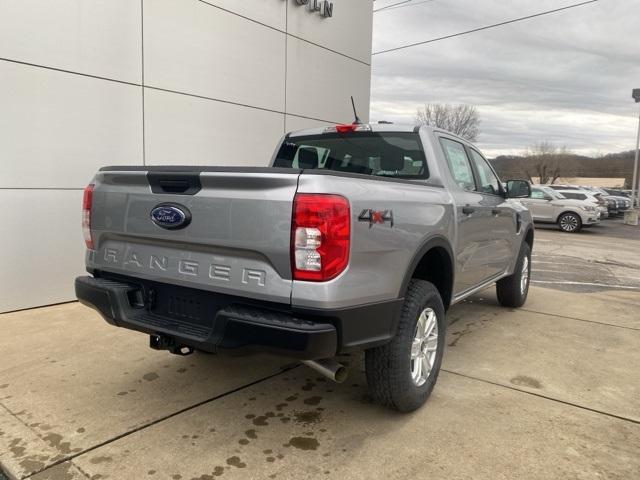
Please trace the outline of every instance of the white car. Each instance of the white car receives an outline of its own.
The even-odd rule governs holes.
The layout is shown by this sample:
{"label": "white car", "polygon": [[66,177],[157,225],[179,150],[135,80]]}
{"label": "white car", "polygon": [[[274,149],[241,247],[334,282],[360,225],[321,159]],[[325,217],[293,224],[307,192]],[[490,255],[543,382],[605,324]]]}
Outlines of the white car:
{"label": "white car", "polygon": [[568,199],[586,201],[596,206],[601,214],[601,218],[608,218],[609,214],[607,204],[599,193],[595,193],[587,190],[579,189],[561,190],[553,189],[557,192],[561,194]]}
{"label": "white car", "polygon": [[590,226],[598,223],[601,217],[597,206],[588,201],[583,200],[569,199],[559,192],[547,186],[541,185],[533,185],[531,188],[531,196],[520,201],[525,206],[530,210],[534,222],[541,223],[556,223],[562,232],[575,233],[581,230],[582,227]]}

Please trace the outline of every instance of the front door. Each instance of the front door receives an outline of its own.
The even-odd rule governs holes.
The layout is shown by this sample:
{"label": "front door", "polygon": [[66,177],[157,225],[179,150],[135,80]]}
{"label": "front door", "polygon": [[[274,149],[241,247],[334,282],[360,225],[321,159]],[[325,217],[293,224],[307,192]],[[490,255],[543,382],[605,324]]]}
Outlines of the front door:
{"label": "front door", "polygon": [[529,209],[534,220],[535,221],[546,222],[550,222],[554,221],[554,207],[551,202],[552,198],[539,188],[532,187],[531,192],[531,197],[527,199],[524,199],[520,202]]}
{"label": "front door", "polygon": [[478,189],[482,196],[481,207],[484,216],[487,220],[483,233],[487,238],[488,245],[486,263],[488,277],[494,277],[505,272],[510,265],[513,257],[514,240],[517,228],[516,211],[507,203],[504,190],[496,174],[483,156],[473,148],[468,148],[469,155],[477,177]]}

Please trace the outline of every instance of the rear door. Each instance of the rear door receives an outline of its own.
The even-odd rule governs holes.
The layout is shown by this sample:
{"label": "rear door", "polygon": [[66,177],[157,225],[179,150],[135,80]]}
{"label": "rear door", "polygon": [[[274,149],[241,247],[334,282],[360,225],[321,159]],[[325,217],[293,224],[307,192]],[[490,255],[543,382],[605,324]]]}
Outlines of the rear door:
{"label": "rear door", "polygon": [[486,265],[490,244],[486,229],[490,219],[482,204],[483,197],[477,190],[475,176],[464,145],[456,140],[441,135],[440,140],[450,172],[457,186],[451,192],[456,204],[456,213],[457,231],[455,247],[455,262],[456,266],[454,292],[455,296],[478,285],[488,277]]}
{"label": "rear door", "polygon": [[[112,167],[96,175],[91,223],[92,234],[96,250],[88,250],[88,266],[94,269],[166,283],[259,299],[290,303],[291,286],[290,247],[291,212],[300,171],[294,169],[260,168],[216,168],[162,167],[124,168]],[[176,209],[190,219],[177,226],[161,226],[154,215],[173,221]]]}
{"label": "rear door", "polygon": [[489,246],[487,250],[487,272],[490,277],[503,273],[512,262],[513,240],[515,236],[517,223],[514,210],[505,200],[504,192],[499,179],[487,161],[476,149],[468,147],[468,151],[477,176],[479,191],[482,197],[481,202],[481,210],[486,221],[483,232],[487,239]]}

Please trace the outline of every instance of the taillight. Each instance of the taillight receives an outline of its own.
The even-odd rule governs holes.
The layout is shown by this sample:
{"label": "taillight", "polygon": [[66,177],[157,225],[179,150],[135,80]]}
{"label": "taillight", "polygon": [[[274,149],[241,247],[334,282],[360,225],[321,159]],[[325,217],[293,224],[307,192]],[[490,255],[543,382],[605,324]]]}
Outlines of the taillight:
{"label": "taillight", "polygon": [[93,250],[94,248],[93,242],[91,234],[91,215],[92,201],[94,186],[95,185],[91,184],[84,189],[82,209],[82,228],[84,240],[87,248]]}
{"label": "taillight", "polygon": [[350,210],[348,200],[340,195],[317,194],[296,194],[294,199],[291,238],[291,253],[292,271],[294,280],[317,281],[326,281],[336,277],[346,268],[349,259],[350,237]]}

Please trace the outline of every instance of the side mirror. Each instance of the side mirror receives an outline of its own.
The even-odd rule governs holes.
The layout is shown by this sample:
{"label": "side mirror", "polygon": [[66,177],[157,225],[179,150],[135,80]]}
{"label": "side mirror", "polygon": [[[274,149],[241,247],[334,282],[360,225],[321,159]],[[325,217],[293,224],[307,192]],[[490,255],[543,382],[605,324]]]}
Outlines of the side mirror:
{"label": "side mirror", "polygon": [[507,183],[507,198],[529,198],[531,195],[531,188],[529,182],[525,180],[508,180]]}
{"label": "side mirror", "polygon": [[553,200],[553,198],[551,196],[547,195],[545,195],[544,198],[544,200],[549,201]]}

